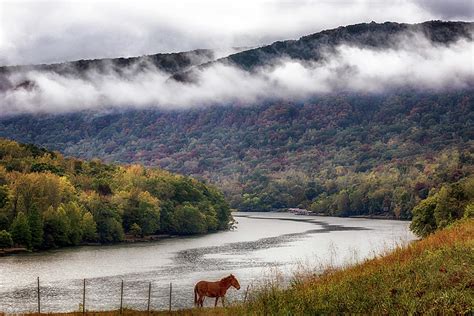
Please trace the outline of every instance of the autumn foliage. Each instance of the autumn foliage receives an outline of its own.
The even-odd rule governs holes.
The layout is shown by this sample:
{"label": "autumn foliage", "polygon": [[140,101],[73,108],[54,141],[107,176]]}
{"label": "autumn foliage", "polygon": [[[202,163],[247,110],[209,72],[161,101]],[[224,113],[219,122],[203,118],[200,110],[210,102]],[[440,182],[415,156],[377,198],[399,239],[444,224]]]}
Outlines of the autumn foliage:
{"label": "autumn foliage", "polygon": [[136,237],[143,237],[159,234],[199,234],[228,228],[231,221],[230,210],[221,193],[216,189],[194,179],[158,169],[148,168],[138,165],[125,166],[105,164],[98,160],[87,161],[65,157],[58,153],[0,138],[0,230],[3,248],[12,244],[33,249],[51,248],[97,242],[104,243],[123,241],[127,234]]}

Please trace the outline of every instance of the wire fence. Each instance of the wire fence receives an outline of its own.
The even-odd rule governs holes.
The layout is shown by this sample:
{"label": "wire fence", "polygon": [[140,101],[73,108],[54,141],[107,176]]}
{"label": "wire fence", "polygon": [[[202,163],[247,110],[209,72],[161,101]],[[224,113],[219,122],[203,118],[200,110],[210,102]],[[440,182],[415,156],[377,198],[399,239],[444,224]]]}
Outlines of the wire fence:
{"label": "wire fence", "polygon": [[[28,312],[48,313],[61,312],[81,312],[85,315],[87,312],[108,311],[113,310],[122,313],[127,309],[148,312],[158,310],[167,310],[171,312],[174,309],[178,309],[183,307],[182,302],[177,302],[181,297],[181,293],[177,293],[172,282],[165,284],[158,284],[151,282],[127,282],[123,280],[117,280],[110,289],[111,284],[98,286],[97,281],[89,279],[81,279],[79,290],[79,284],[74,285],[74,290],[66,293],[59,293],[60,289],[44,285],[42,280],[38,276],[35,286],[30,288],[23,293],[21,301]],[[61,297],[69,297],[73,295],[75,299],[75,307],[68,307],[55,305],[55,307],[50,303],[61,301]],[[249,286],[247,286],[244,296],[244,301],[247,300]],[[192,297],[186,297],[186,301]],[[189,293],[189,288],[185,290]],[[191,303],[195,297],[193,295]]]}
{"label": "wire fence", "polygon": [[[79,305],[79,311],[85,314],[88,310],[88,302],[87,279],[83,279],[82,284],[82,299]],[[146,307],[145,311],[150,312],[151,308],[152,298],[152,282],[148,282],[148,289],[146,298],[136,298],[135,296],[135,301],[140,300],[146,303]],[[37,281],[36,297],[37,299],[37,312],[40,313],[42,312],[42,299],[40,278],[38,276]],[[127,307],[124,304],[124,282],[125,281],[121,280],[120,287],[120,304],[118,309],[120,313],[123,313],[124,307]],[[168,310],[171,311],[173,307],[172,305],[173,291],[173,285],[170,281],[169,285],[168,306]],[[165,298],[162,295],[161,298]],[[154,297],[155,300],[158,297]]]}

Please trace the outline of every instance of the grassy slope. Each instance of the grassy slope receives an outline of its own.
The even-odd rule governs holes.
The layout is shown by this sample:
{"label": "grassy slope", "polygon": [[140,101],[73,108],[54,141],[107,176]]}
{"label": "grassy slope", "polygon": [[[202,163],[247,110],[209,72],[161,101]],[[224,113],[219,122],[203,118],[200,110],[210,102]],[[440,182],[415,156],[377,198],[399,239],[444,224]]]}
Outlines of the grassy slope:
{"label": "grassy slope", "polygon": [[247,306],[235,307],[235,311],[240,313],[275,314],[302,314],[350,312],[383,314],[430,313],[453,313],[460,314],[474,311],[474,220],[470,219],[454,225],[454,226],[384,256],[344,270],[330,272],[318,277],[310,277],[300,281],[287,290],[271,289],[261,292]]}
{"label": "grassy slope", "polygon": [[[328,271],[320,276],[301,277],[288,289],[272,287],[252,293],[250,301],[246,304],[238,304],[227,308],[182,310],[172,313],[176,315],[235,315],[256,314],[260,315],[319,314],[329,314],[349,312],[358,313],[393,314],[431,313],[442,314],[465,314],[474,311],[474,219],[460,221],[449,228],[380,257],[346,269]],[[147,314],[144,312],[127,312],[126,315]],[[99,315],[112,315],[118,312],[107,312]],[[169,314],[166,312],[154,312],[153,314]]]}

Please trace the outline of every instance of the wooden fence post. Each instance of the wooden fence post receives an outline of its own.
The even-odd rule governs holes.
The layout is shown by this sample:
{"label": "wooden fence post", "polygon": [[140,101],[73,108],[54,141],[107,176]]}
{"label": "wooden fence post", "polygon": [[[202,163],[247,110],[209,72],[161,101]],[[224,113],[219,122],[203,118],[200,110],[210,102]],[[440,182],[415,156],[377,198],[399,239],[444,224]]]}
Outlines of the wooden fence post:
{"label": "wooden fence post", "polygon": [[123,312],[123,279],[121,282],[121,288],[120,303],[120,314],[124,313]]}
{"label": "wooden fence post", "polygon": [[148,295],[148,299],[147,310],[148,314],[150,314],[150,310],[151,296],[151,282],[149,282]]}
{"label": "wooden fence post", "polygon": [[85,301],[86,291],[86,280],[84,277],[83,282],[83,305],[82,303],[83,311],[83,315],[85,315],[86,311]]}
{"label": "wooden fence post", "polygon": [[244,300],[244,304],[247,300],[247,297],[249,289],[250,284],[249,286],[248,284],[245,292]]}
{"label": "wooden fence post", "polygon": [[38,276],[37,279],[37,294],[38,310],[38,314],[41,314],[41,310],[40,295],[40,280]]}
{"label": "wooden fence post", "polygon": [[171,312],[172,306],[172,283],[170,282],[169,298],[169,312]]}

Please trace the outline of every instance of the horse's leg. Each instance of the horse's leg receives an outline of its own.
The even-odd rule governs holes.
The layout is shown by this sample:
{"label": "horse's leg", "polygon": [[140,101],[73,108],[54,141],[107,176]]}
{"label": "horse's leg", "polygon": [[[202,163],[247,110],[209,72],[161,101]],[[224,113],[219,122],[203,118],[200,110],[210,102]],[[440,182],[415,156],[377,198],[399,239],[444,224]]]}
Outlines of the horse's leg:
{"label": "horse's leg", "polygon": [[225,307],[224,298],[225,298],[223,295],[221,299],[223,307]]}
{"label": "horse's leg", "polygon": [[203,307],[203,303],[204,303],[205,296],[203,295],[200,299],[200,306]]}

